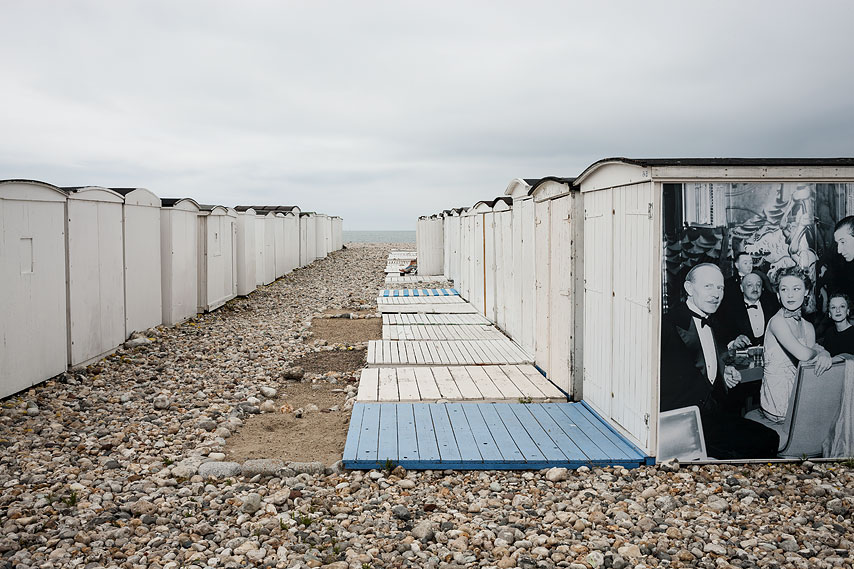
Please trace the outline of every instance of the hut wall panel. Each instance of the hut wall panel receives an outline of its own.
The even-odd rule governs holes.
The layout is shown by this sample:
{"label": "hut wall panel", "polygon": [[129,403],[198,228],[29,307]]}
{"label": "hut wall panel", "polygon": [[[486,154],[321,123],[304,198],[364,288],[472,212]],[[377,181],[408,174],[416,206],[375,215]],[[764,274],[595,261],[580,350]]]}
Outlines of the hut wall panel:
{"label": "hut wall panel", "polygon": [[171,208],[162,208],[161,213],[161,245],[162,273],[161,277],[163,297],[163,324],[174,325],[196,315],[198,300],[198,246],[197,211],[187,211]]}
{"label": "hut wall panel", "polygon": [[534,204],[535,214],[535,244],[532,256],[536,259],[535,274],[536,337],[535,346],[535,361],[551,378],[550,359],[550,317],[549,310],[551,262],[550,231],[550,216],[549,212],[551,201],[543,201]]}
{"label": "hut wall panel", "polygon": [[501,330],[507,330],[508,302],[512,287],[512,234],[511,225],[512,211],[494,212],[495,242],[496,253],[495,258],[496,269],[495,271],[496,321]]}
{"label": "hut wall panel", "polygon": [[314,247],[314,260],[325,258],[326,254],[325,243],[325,238],[324,221],[327,216],[319,215],[314,218],[314,239],[313,243]]}
{"label": "hut wall panel", "polygon": [[125,339],[134,331],[141,331],[162,324],[162,305],[161,272],[162,268],[161,251],[160,207],[125,204],[123,208],[124,234],[124,271],[126,320]]}
{"label": "hut wall panel", "polygon": [[571,394],[572,390],[571,363],[572,347],[571,341],[574,318],[574,301],[572,288],[574,276],[572,269],[571,208],[574,199],[571,194],[550,201],[550,291],[549,304],[550,348],[549,377],[558,387]]}
{"label": "hut wall panel", "polygon": [[485,295],[484,262],[485,251],[484,234],[484,217],[481,213],[471,216],[472,226],[471,253],[472,257],[472,261],[470,265],[471,275],[470,285],[471,289],[471,302],[480,313],[486,316]]}
{"label": "hut wall panel", "polygon": [[69,347],[69,365],[74,366],[82,365],[112,350],[125,340],[124,284],[124,259],[121,203],[69,198],[68,205],[67,245],[68,249]]}
{"label": "hut wall panel", "polygon": [[584,285],[584,334],[583,373],[584,382],[583,399],[606,418],[611,416],[612,340],[612,227],[612,190],[607,189],[584,194],[584,253],[583,257]]}
{"label": "hut wall panel", "polygon": [[246,296],[255,290],[257,285],[256,280],[256,272],[257,249],[255,241],[257,216],[252,211],[238,214],[236,225],[237,277],[237,295]]}
{"label": "hut wall panel", "polygon": [[199,289],[198,312],[214,310],[236,296],[236,240],[235,217],[231,215],[211,213],[213,214],[199,216]]}
{"label": "hut wall panel", "polygon": [[67,332],[65,229],[65,197],[55,190],[31,184],[19,184],[13,197],[12,184],[0,186],[0,301],[0,397],[6,397],[65,371],[67,363]]}
{"label": "hut wall panel", "polygon": [[279,278],[288,272],[286,260],[287,256],[287,246],[285,236],[285,216],[282,214],[276,214],[274,218],[274,238],[275,260],[275,277]]}
{"label": "hut wall panel", "polygon": [[300,216],[299,221],[300,230],[299,249],[299,266],[303,267],[313,261],[313,248],[312,250],[311,259],[309,253],[309,216]]}
{"label": "hut wall panel", "polygon": [[460,217],[460,239],[459,268],[458,272],[459,282],[458,290],[463,297],[470,302],[471,299],[470,284],[470,272],[471,254],[469,245],[471,240],[471,216]]}
{"label": "hut wall panel", "polygon": [[522,347],[531,355],[535,355],[538,328],[536,303],[537,299],[535,284],[536,265],[535,250],[535,229],[534,202],[530,198],[520,202],[521,248],[520,290],[521,306],[521,327],[522,333],[520,339]]}
{"label": "hut wall panel", "polygon": [[276,229],[278,221],[274,215],[268,215],[264,219],[265,232],[264,237],[264,284],[269,284],[275,281],[277,277],[276,272]]}
{"label": "hut wall panel", "polygon": [[521,344],[524,337],[522,323],[522,269],[523,257],[527,255],[522,246],[522,211],[521,202],[517,200],[513,204],[511,212],[511,227],[512,241],[510,246],[512,250],[512,271],[509,298],[508,296],[507,333]]}
{"label": "hut wall panel", "polygon": [[288,215],[285,219],[285,233],[286,257],[286,264],[288,274],[299,266],[299,254],[300,248],[299,237],[299,218],[295,215]]}
{"label": "hut wall panel", "polygon": [[267,284],[265,281],[265,220],[263,216],[258,216],[254,225],[255,236],[256,276],[255,278],[257,286]]}
{"label": "hut wall panel", "polygon": [[611,370],[612,386],[611,419],[624,428],[644,449],[648,446],[654,375],[658,367],[654,354],[657,347],[655,321],[658,315],[657,275],[660,268],[660,233],[650,213],[653,209],[653,183],[648,182],[612,189],[614,215],[612,255],[607,258],[613,258],[613,316],[612,333],[613,349]]}
{"label": "hut wall panel", "polygon": [[481,216],[482,230],[481,236],[483,240],[483,266],[482,270],[483,282],[484,315],[493,323],[497,323],[496,296],[496,273],[497,269],[496,258],[496,245],[495,241],[496,235],[495,224],[494,220],[495,214],[492,212],[488,212]]}
{"label": "hut wall panel", "polygon": [[447,233],[450,237],[450,250],[451,258],[449,264],[449,272],[448,277],[454,281],[455,287],[460,274],[461,258],[461,218],[457,216],[446,218],[448,231]]}

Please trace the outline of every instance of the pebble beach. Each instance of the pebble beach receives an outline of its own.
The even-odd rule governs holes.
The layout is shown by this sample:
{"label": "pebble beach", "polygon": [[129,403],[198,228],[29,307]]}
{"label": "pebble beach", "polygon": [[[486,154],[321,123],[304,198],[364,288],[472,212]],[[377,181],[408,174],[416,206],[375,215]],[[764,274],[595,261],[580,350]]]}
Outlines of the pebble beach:
{"label": "pebble beach", "polygon": [[311,352],[352,348],[311,341],[311,319],[335,311],[357,318],[373,317],[388,252],[413,245],[348,243],[346,248],[210,313],[181,325],[141,331],[115,353],[84,369],[70,372],[2,401],[0,420],[0,568],[62,568],[193,569],[253,567],[355,569],[403,567],[593,568],[701,567],[706,568],[854,568],[854,461],[699,465],[671,463],[628,470],[617,467],[512,472],[408,471],[390,464],[388,470],[344,471],[339,463],[289,462],[275,456],[238,462],[227,461],[227,441],[254,415],[279,411],[273,401],[292,382],[331,382],[346,396],[345,410],[353,405],[357,384],[341,374],[308,374],[293,363]]}

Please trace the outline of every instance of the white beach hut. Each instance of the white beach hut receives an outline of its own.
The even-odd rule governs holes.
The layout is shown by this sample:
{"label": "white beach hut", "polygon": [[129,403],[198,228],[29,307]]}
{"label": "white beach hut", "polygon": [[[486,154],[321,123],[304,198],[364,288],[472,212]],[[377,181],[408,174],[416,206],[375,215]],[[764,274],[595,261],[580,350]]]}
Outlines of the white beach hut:
{"label": "white beach hut", "polygon": [[329,220],[327,214],[317,213],[315,220],[315,259],[321,259],[326,257],[328,252],[326,241],[327,232],[326,231]]}
{"label": "white beach hut", "polygon": [[161,215],[161,254],[162,268],[161,275],[162,289],[163,323],[167,325],[177,324],[195,316],[198,308],[198,263],[199,259],[198,244],[198,224],[199,204],[190,198],[163,198],[162,202]]}
{"label": "white beach hut", "polygon": [[312,212],[300,212],[300,267],[304,267],[315,260],[316,244],[316,215]]}
{"label": "white beach hut", "polygon": [[250,208],[240,209],[234,208],[237,212],[236,229],[236,250],[237,256],[236,261],[237,295],[246,296],[257,289],[257,274],[258,248],[256,244],[257,229],[255,225],[261,223],[254,209]]}
{"label": "white beach hut", "polygon": [[285,258],[286,268],[286,274],[299,267],[300,239],[299,208],[295,208],[285,214],[285,238],[286,254]]}
{"label": "white beach hut", "polygon": [[26,180],[2,180],[0,186],[0,301],[0,398],[4,398],[65,371],[68,362],[67,349],[68,328],[67,323],[65,227],[67,193],[59,188],[42,182]]}
{"label": "white beach hut", "polygon": [[198,217],[198,270],[198,312],[211,312],[236,296],[237,292],[236,241],[236,227],[237,215],[236,210],[217,205],[201,205]]}
{"label": "white beach hut", "polygon": [[[579,299],[584,306],[576,313],[583,318],[581,361],[584,400],[638,446],[652,455],[658,451],[660,401],[670,396],[662,391],[664,371],[673,355],[662,353],[662,318],[679,304],[686,272],[700,262],[711,262],[731,272],[734,251],[751,254],[754,267],[772,277],[784,266],[797,266],[811,274],[843,260],[835,251],[834,224],[854,212],[854,158],[769,159],[642,159],[610,158],[592,164],[575,181],[583,196],[583,291]],[[797,415],[799,398],[789,407],[791,427],[780,440],[789,443],[817,438],[818,455],[830,425],[841,412],[830,408],[813,410],[809,417]],[[807,298],[803,311],[819,311],[820,296]],[[850,282],[819,282],[819,289],[850,286]],[[826,372],[819,385],[830,386],[832,372]],[[816,453],[802,445],[797,451],[808,457]],[[797,391],[807,403],[809,384]]]}
{"label": "white beach hut", "polygon": [[333,242],[332,246],[334,251],[342,250],[343,246],[342,234],[343,230],[343,219],[339,216],[332,217],[332,226]]}
{"label": "white beach hut", "polygon": [[418,275],[441,275],[444,268],[444,226],[442,218],[436,215],[419,217],[416,227],[416,243],[418,266]]}
{"label": "white beach hut", "polygon": [[123,213],[124,278],[125,294],[125,339],[135,331],[142,331],[161,324],[163,320],[161,278],[162,263],[161,256],[161,199],[148,190],[143,188],[112,188],[124,198]]}
{"label": "white beach hut", "polygon": [[289,271],[286,260],[287,256],[287,246],[285,234],[285,214],[281,212],[277,212],[273,215],[275,220],[274,227],[275,259],[275,275],[277,279],[285,274]]}
{"label": "white beach hut", "polygon": [[507,331],[529,355],[534,356],[536,352],[537,336],[536,279],[535,238],[535,211],[534,202],[530,194],[531,185],[537,180],[516,179],[511,182],[504,194],[512,199],[512,256],[513,262],[511,291],[508,303]]}
{"label": "white beach hut", "polygon": [[461,220],[460,215],[468,208],[455,208],[443,211],[443,230],[444,252],[443,256],[444,264],[444,273],[445,277],[453,281],[455,286],[459,289],[459,280],[461,261]]}
{"label": "white beach hut", "polygon": [[123,196],[104,187],[65,188],[69,193],[67,205],[68,311],[69,316],[68,363],[73,367],[85,365],[115,350],[126,339],[123,228]]}
{"label": "white beach hut", "polygon": [[580,224],[574,224],[577,192],[572,191],[573,178],[546,177],[534,183],[530,191],[534,201],[535,219],[535,298],[537,330],[535,352],[535,362],[557,386],[571,396],[573,392],[573,362],[574,346],[572,339],[575,335],[575,281],[577,274],[574,265],[578,256],[574,244],[579,242],[575,235],[580,232]]}

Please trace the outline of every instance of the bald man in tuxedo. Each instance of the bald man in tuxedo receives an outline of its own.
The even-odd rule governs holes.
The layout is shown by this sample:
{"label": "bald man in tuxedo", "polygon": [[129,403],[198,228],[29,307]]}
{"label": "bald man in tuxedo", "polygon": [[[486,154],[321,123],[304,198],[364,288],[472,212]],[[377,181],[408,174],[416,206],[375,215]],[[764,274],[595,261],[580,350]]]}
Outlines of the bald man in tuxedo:
{"label": "bald man in tuxedo", "polygon": [[687,294],[686,302],[677,306],[663,318],[662,333],[660,409],[664,411],[695,405],[699,408],[703,427],[707,453],[710,457],[722,459],[771,458],[776,457],[779,441],[777,433],[771,429],[726,410],[727,392],[741,381],[739,372],[730,366],[724,366],[721,356],[726,347],[719,338],[709,317],[717,311],[724,297],[724,281],[722,273],[716,265],[705,263],[696,266],[689,271],[684,287]]}

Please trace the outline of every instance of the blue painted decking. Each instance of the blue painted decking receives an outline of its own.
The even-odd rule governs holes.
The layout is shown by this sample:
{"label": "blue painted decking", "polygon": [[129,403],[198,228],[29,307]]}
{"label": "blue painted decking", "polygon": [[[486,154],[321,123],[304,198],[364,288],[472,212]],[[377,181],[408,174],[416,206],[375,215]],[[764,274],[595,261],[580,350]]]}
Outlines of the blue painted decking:
{"label": "blue painted decking", "polygon": [[451,288],[452,289],[385,289],[381,290],[379,296],[382,297],[415,297],[438,296],[459,296],[459,292],[455,289]]}
{"label": "blue painted decking", "polygon": [[612,428],[584,403],[554,403],[532,404],[507,403],[355,403],[343,455],[344,467],[352,469],[382,468],[388,461],[409,469],[512,470],[547,468],[558,466],[567,467],[620,465],[629,468],[653,462]]}

